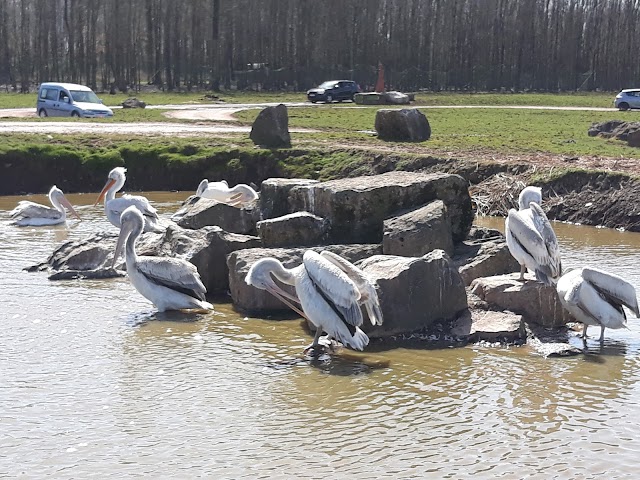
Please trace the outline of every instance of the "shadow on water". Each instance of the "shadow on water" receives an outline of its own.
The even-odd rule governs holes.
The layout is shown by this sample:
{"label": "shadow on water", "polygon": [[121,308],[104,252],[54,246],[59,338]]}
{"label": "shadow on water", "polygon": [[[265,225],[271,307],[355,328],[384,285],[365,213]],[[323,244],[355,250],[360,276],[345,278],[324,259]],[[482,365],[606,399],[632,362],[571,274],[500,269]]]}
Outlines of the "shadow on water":
{"label": "shadow on water", "polygon": [[125,324],[132,327],[137,327],[142,326],[148,323],[157,321],[166,322],[192,323],[201,320],[204,316],[202,313],[194,311],[168,311],[164,312],[152,311],[140,312],[127,315],[124,320]]}
{"label": "shadow on water", "polygon": [[390,361],[386,360],[370,360],[366,357],[361,355],[348,353],[343,349],[339,351],[330,353],[326,352],[316,356],[307,355],[301,352],[299,357],[294,357],[282,359],[275,361],[268,361],[265,365],[266,368],[277,371],[307,365],[325,374],[344,377],[370,374],[378,370],[386,369],[390,367]]}

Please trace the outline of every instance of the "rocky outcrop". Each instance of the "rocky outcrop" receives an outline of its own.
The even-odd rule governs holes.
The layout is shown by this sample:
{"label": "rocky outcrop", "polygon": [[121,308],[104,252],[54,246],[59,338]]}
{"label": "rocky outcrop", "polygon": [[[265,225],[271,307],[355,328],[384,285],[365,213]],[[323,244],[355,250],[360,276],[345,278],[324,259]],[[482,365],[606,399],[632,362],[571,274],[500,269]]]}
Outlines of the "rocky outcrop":
{"label": "rocky outcrop", "polygon": [[144,108],[146,107],[146,103],[134,97],[131,97],[126,99],[126,100],[122,102],[122,107],[126,109],[129,108]]}
{"label": "rocky outcrop", "polygon": [[206,226],[218,226],[228,232],[242,234],[252,234],[256,232],[256,224],[260,217],[259,209],[256,202],[246,207],[238,208],[206,198],[200,198],[195,201],[187,202],[184,207],[171,218],[176,218],[179,226],[190,229],[199,229]]}
{"label": "rocky outcrop", "polygon": [[286,268],[292,268],[301,264],[304,252],[310,249],[319,252],[326,250],[336,253],[353,262],[381,253],[381,245],[328,245],[330,246],[307,248],[255,248],[235,251],[228,256],[227,261],[229,273],[229,283],[231,296],[235,307],[247,312],[265,314],[289,311],[288,307],[267,292],[246,284],[245,278],[251,266],[257,261],[266,257],[273,257],[281,261]]}
{"label": "rocky outcrop", "polygon": [[268,219],[282,216],[294,212],[289,205],[289,196],[292,189],[298,186],[305,187],[318,184],[318,180],[304,179],[271,178],[262,182],[260,193],[260,200],[261,214],[263,219]]}
{"label": "rocky outcrop", "polygon": [[588,131],[588,136],[599,136],[605,138],[615,138],[619,140],[626,141],[629,139],[629,135],[632,133],[640,130],[640,122],[628,122],[620,120],[611,120],[609,121],[592,124]]}
{"label": "rocky outcrop", "polygon": [[380,140],[420,142],[428,140],[431,134],[431,129],[428,121],[425,115],[417,109],[381,109],[377,111],[375,121],[375,129]]}
{"label": "rocky outcrop", "polygon": [[362,329],[372,338],[385,337],[427,329],[433,322],[455,318],[467,308],[467,299],[464,284],[454,264],[443,250],[435,250],[421,257],[405,257],[382,255],[373,256],[362,261],[358,265],[376,285],[384,320],[383,326],[374,326],[366,322]]}
{"label": "rocky outcrop", "polygon": [[474,216],[466,181],[458,175],[417,173],[411,172],[396,171],[379,175],[339,179],[308,186],[299,186],[292,189],[290,195],[291,208],[295,211],[307,211],[330,221],[330,240],[334,243],[378,243],[382,241],[384,220],[400,212],[423,206],[434,200],[442,200],[447,210],[451,223],[453,241],[458,242],[466,239]]}
{"label": "rocky outcrop", "polygon": [[484,342],[513,344],[524,343],[527,337],[526,327],[524,322],[522,316],[508,311],[503,311],[481,310],[474,309],[459,317],[451,331],[452,335],[459,338],[465,338],[470,342]]}
{"label": "rocky outcrop", "polygon": [[216,226],[209,226],[196,230],[183,229],[177,226],[171,226],[162,234],[146,235],[137,244],[137,250],[139,255],[152,255],[176,257],[189,261],[197,267],[208,294],[223,294],[228,291],[229,283],[229,274],[226,259],[228,254],[237,250],[259,247],[260,239],[252,236],[230,233]]}
{"label": "rocky outcrop", "polygon": [[419,257],[435,249],[444,250],[447,254],[452,255],[454,249],[450,218],[449,218],[446,207],[441,200],[435,200],[424,206],[384,221],[383,244],[383,254],[404,256]]}
{"label": "rocky outcrop", "polygon": [[288,124],[288,116],[287,107],[283,104],[275,106],[267,107],[260,112],[254,122],[250,134],[251,140],[257,145],[269,148],[291,147],[291,142]]}
{"label": "rocky outcrop", "polygon": [[628,136],[627,140],[628,142],[628,146],[633,147],[640,147],[640,128],[637,128],[639,129],[629,133]]}
{"label": "rocky outcrop", "polygon": [[576,321],[563,308],[555,288],[546,286],[536,281],[530,275],[524,276],[528,280],[524,282],[517,280],[519,273],[482,278],[478,278],[471,283],[470,290],[493,309],[498,310],[508,310],[522,315],[527,322],[536,324],[546,327],[557,327],[562,326],[571,321]]}
{"label": "rocky outcrop", "polygon": [[258,222],[256,226],[264,247],[283,247],[306,246],[320,245],[325,243],[328,231],[328,223],[322,218],[307,212],[298,212],[279,217]]}
{"label": "rocky outcrop", "polygon": [[466,285],[470,285],[475,278],[486,277],[515,272],[519,272],[520,266],[510,253],[504,235],[497,230],[473,226],[466,240],[456,245],[453,259]]}

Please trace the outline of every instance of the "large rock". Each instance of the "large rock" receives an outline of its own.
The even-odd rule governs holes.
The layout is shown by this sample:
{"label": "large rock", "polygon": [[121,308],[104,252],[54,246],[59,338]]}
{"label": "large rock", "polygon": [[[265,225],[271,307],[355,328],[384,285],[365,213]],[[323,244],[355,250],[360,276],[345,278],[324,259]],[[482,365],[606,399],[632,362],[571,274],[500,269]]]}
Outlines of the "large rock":
{"label": "large rock", "polygon": [[322,218],[307,212],[297,212],[279,217],[258,222],[257,227],[258,234],[262,240],[263,247],[284,247],[320,245],[325,243],[328,230],[328,223]]}
{"label": "large rock", "polygon": [[122,102],[122,107],[126,109],[129,108],[146,108],[146,103],[134,97],[129,97],[131,98],[128,98]]}
{"label": "large rock", "polygon": [[464,284],[454,264],[443,250],[435,250],[421,257],[406,257],[379,255],[364,260],[358,264],[371,279],[375,282],[384,318],[383,326],[373,326],[366,321],[363,330],[371,337],[385,337],[419,331],[427,328],[437,321],[454,319],[467,308],[467,298]]}
{"label": "large rock", "polygon": [[404,93],[396,91],[383,92],[382,94],[385,103],[392,105],[406,105],[410,104],[411,98],[410,96]]}
{"label": "large rock", "polygon": [[605,138],[615,138],[624,141],[628,141],[629,137],[632,133],[640,130],[640,122],[628,122],[620,120],[611,120],[609,121],[592,124],[588,131],[588,136],[599,136]]}
{"label": "large rock", "polygon": [[508,311],[500,311],[471,309],[466,315],[460,316],[451,332],[455,337],[466,337],[469,342],[496,342],[512,344],[517,343],[524,343],[527,337],[526,327],[522,316]]}
{"label": "large rock", "polygon": [[377,111],[375,121],[375,128],[379,139],[393,141],[405,141],[420,142],[428,140],[431,134],[431,129],[426,116],[417,109],[381,109]]}
{"label": "large rock", "polygon": [[384,221],[383,246],[383,254],[388,255],[419,257],[435,249],[440,249],[451,255],[454,249],[451,227],[451,221],[448,215],[446,207],[441,200],[435,200],[423,207],[418,208],[407,213],[388,219]]}
{"label": "large rock", "polygon": [[546,286],[536,281],[529,275],[524,277],[529,279],[524,282],[518,280],[519,274],[519,273],[482,278],[478,278],[472,282],[470,287],[472,292],[490,305],[500,310],[508,310],[523,315],[526,321],[546,327],[556,327],[564,325],[568,322],[575,321],[562,306],[555,288]]}
{"label": "large rock", "polygon": [[288,116],[287,107],[283,104],[275,106],[267,107],[260,112],[254,122],[250,133],[250,137],[254,144],[270,148],[291,147],[291,141],[288,126]]}
{"label": "large rock", "polygon": [[628,146],[633,147],[640,147],[640,129],[638,129],[628,134],[627,140],[628,142]]}
{"label": "large rock", "polygon": [[475,278],[487,277],[519,271],[520,267],[518,263],[509,252],[505,237],[497,230],[476,227],[472,227],[469,237],[464,241],[456,245],[453,259],[466,285],[470,285]]}
{"label": "large rock", "polygon": [[261,187],[260,194],[261,214],[263,219],[268,219],[282,216],[294,212],[289,205],[289,196],[292,188],[299,186],[309,186],[319,183],[317,180],[305,179],[270,178],[262,182]]}
{"label": "large rock", "polygon": [[290,194],[290,200],[293,211],[307,211],[330,221],[330,238],[333,243],[380,243],[383,238],[383,221],[399,212],[423,206],[436,199],[442,200],[446,206],[451,223],[452,233],[454,242],[463,241],[468,235],[474,216],[467,183],[460,175],[419,173],[413,172],[395,171],[379,175],[339,179],[320,183],[314,185],[293,187]]}
{"label": "large rock", "polygon": [[273,257],[279,259],[287,269],[301,264],[304,253],[308,250],[319,252],[326,250],[336,253],[353,262],[381,253],[381,245],[331,245],[322,247],[306,248],[257,248],[235,251],[228,256],[227,261],[229,272],[229,285],[234,307],[252,313],[265,314],[279,312],[285,312],[289,310],[287,306],[267,292],[246,284],[245,278],[251,266],[257,261],[266,257]]}
{"label": "large rock", "polygon": [[[175,214],[173,218],[177,218],[178,225],[184,228],[193,229],[198,229],[208,226],[218,226],[227,232],[243,234],[251,234],[256,232],[256,224],[260,219],[260,213],[257,203],[253,203],[248,206],[240,208],[235,207],[206,198],[201,198],[194,202],[185,204],[186,211],[181,210]],[[177,216],[181,213],[180,217]]]}
{"label": "large rock", "polygon": [[209,226],[196,230],[183,229],[177,226],[170,226],[164,233],[146,236],[137,244],[138,253],[142,255],[152,255],[176,257],[189,261],[195,265],[207,290],[208,294],[223,294],[227,292],[229,287],[229,274],[227,266],[226,257],[229,253],[242,249],[260,247],[260,239],[252,236],[230,233],[216,226]]}

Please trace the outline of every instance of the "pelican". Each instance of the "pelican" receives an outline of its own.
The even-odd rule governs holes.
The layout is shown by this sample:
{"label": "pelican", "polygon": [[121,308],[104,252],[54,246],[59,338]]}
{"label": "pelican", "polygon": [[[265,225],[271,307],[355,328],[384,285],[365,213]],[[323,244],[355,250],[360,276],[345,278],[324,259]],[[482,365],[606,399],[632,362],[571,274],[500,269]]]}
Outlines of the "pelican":
{"label": "pelican", "polygon": [[542,199],[540,187],[527,186],[519,195],[519,211],[510,208],[505,223],[506,240],[510,252],[521,266],[519,281],[523,281],[527,268],[535,273],[537,280],[547,285],[555,284],[562,273],[560,253],[556,236],[546,215],[540,206]]}
{"label": "pelican", "polygon": [[29,201],[20,201],[16,207],[10,213],[10,215],[16,225],[21,226],[43,226],[60,224],[66,222],[66,212],[65,207],[69,209],[72,214],[80,220],[80,217],[66,198],[61,190],[54,185],[51,188],[48,194],[49,200],[54,208]]}
{"label": "pelican", "polygon": [[238,184],[229,189],[227,182],[223,180],[219,182],[210,182],[206,179],[203,179],[196,190],[196,196],[203,198],[207,198],[215,200],[222,203],[226,203],[233,206],[244,206],[254,201],[258,198],[258,194],[251,186],[244,184]]}
{"label": "pelican", "polygon": [[[250,269],[245,279],[247,284],[267,291],[284,302],[313,324],[316,328],[315,340],[309,348],[315,350],[318,346],[323,331],[345,345],[357,350],[362,350],[370,343],[367,335],[359,328],[363,322],[363,315],[359,305],[364,304],[367,309],[372,324],[381,325],[383,320],[375,288],[367,279],[363,272],[349,262],[334,254],[327,252],[317,253],[309,249],[304,253],[302,265],[287,270],[280,261],[272,257],[263,258],[255,263]],[[276,284],[273,277],[286,284],[294,287],[296,295],[291,295]],[[301,311],[289,301],[298,302],[301,306]]]}
{"label": "pelican", "polygon": [[160,311],[190,309],[211,310],[214,306],[205,300],[206,290],[194,265],[182,259],[151,256],[137,256],[135,249],[135,243],[143,230],[144,219],[142,213],[133,205],[126,208],[120,217],[121,230],[117,243],[113,263],[113,268],[126,241],[125,255],[127,273],[131,282],[138,292],[153,303]]}
{"label": "pelican", "polygon": [[601,326],[600,343],[604,341],[605,328],[619,329],[625,327],[627,319],[622,305],[625,305],[635,313],[636,317],[640,317],[640,312],[634,287],[621,277],[598,269],[586,267],[569,271],[560,278],[556,287],[562,304],[576,319],[584,324],[583,337],[586,342],[588,325]]}
{"label": "pelican", "polygon": [[126,180],[125,172],[127,168],[121,167],[116,167],[109,172],[108,179],[100,194],[94,205],[95,207],[104,197],[104,205],[106,215],[111,224],[119,228],[121,215],[126,208],[133,205],[144,215],[144,232],[159,232],[163,231],[159,224],[159,218],[156,209],[149,203],[148,199],[142,196],[135,196],[126,194],[119,198],[115,198],[115,194],[123,187]]}

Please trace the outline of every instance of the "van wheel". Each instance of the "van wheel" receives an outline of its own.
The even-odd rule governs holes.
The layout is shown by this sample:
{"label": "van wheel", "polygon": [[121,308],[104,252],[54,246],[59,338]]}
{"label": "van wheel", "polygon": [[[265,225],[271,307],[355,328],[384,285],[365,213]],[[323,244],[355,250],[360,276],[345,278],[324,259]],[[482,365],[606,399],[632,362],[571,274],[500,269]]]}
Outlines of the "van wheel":
{"label": "van wheel", "polygon": [[48,115],[45,109],[41,109],[38,113],[38,114],[40,118],[44,118],[48,117]]}
{"label": "van wheel", "polygon": [[71,117],[78,118],[80,117],[80,115],[77,111],[73,111],[71,115]]}
{"label": "van wheel", "polygon": [[331,94],[328,94],[326,97],[326,101],[324,102],[328,104],[333,102],[333,98]]}
{"label": "van wheel", "polygon": [[625,102],[621,102],[618,107],[620,111],[625,111],[629,109],[629,104]]}

